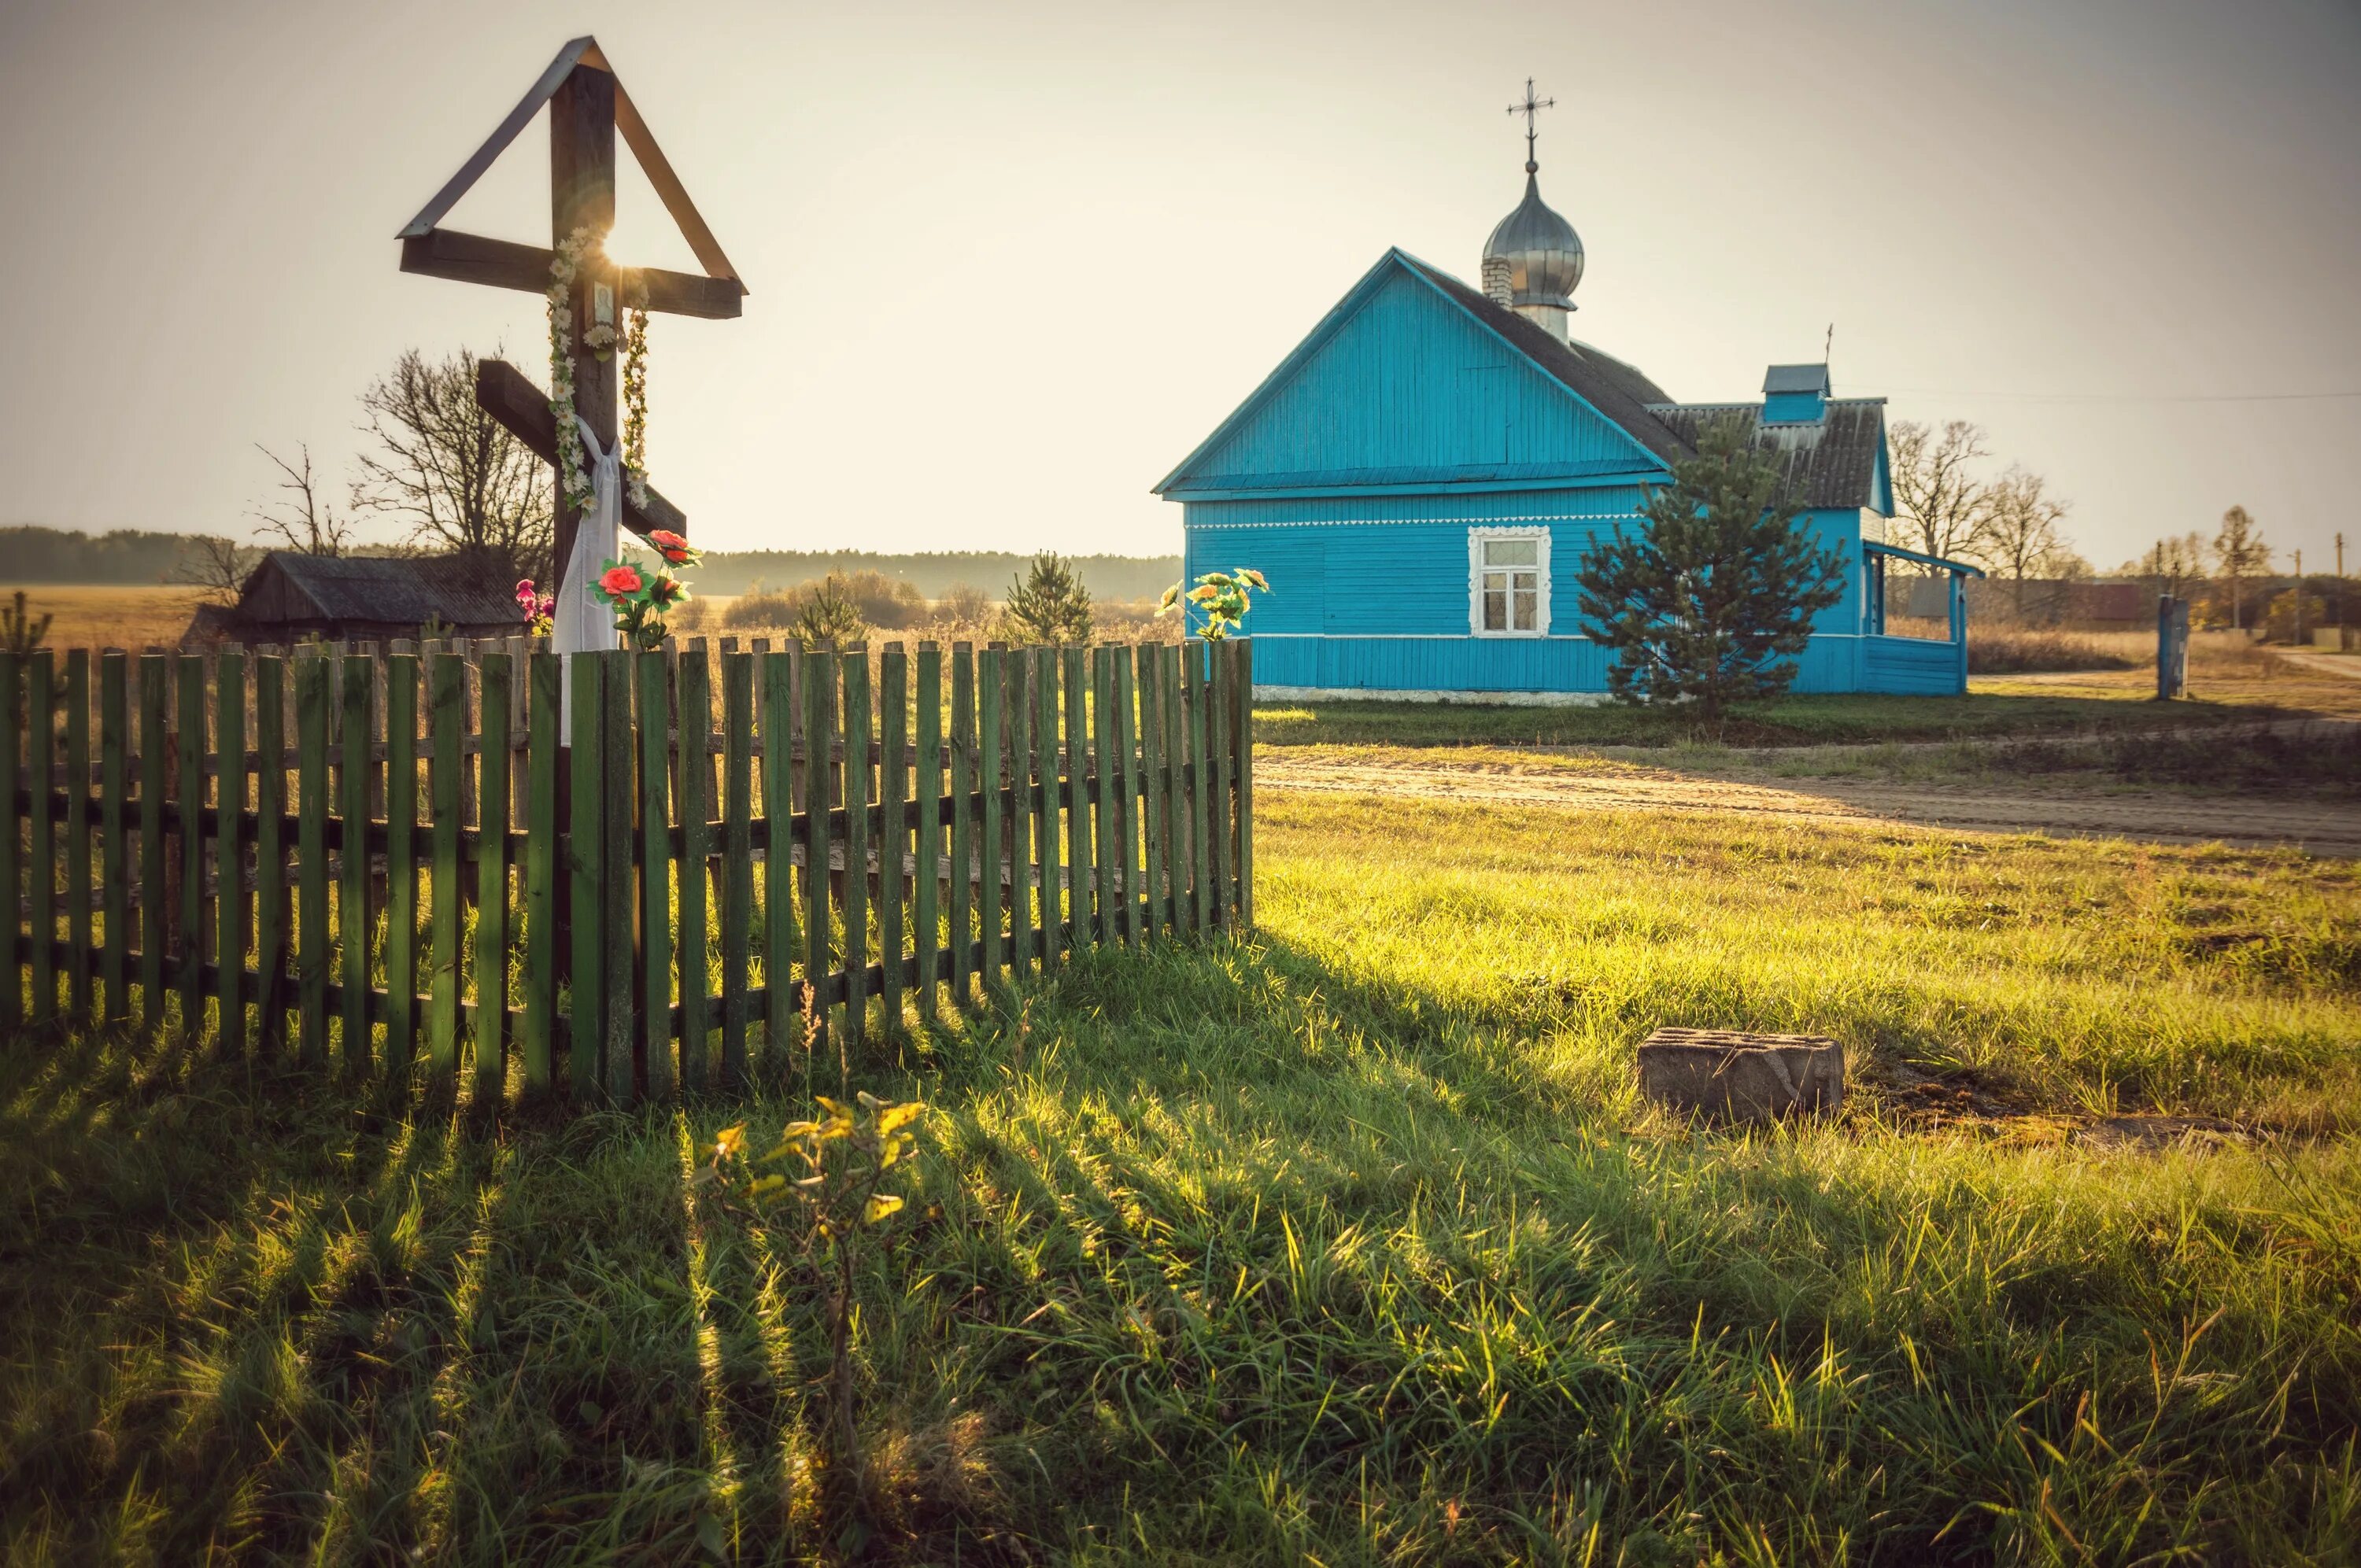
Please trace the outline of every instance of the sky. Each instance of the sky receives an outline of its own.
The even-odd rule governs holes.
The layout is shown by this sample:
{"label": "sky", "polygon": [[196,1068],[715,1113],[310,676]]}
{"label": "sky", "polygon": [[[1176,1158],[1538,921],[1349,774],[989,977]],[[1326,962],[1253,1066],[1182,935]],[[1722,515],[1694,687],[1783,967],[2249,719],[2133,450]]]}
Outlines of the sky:
{"label": "sky", "polygon": [[[655,317],[650,348],[651,475],[709,547],[1174,553],[1180,510],[1148,493],[1391,244],[1473,281],[1484,237],[1521,195],[1521,122],[1504,112],[1529,75],[1557,105],[1542,115],[1542,188],[1587,248],[1574,330],[1692,401],[1755,397],[1766,363],[1816,358],[1831,322],[1837,393],[1888,396],[1892,418],[1979,422],[1995,457],[2047,475],[2078,546],[2103,570],[2244,503],[2275,545],[2324,566],[2340,529],[2361,572],[2361,515],[2352,500],[2361,405],[2360,395],[2361,9],[2344,0],[1805,0],[1790,5],[1310,4],[538,4],[409,0],[398,5],[5,0],[0,30],[0,521],[246,533],[273,476],[257,443],[349,473],[358,391],[406,348],[498,350],[539,374],[546,333],[538,297],[401,274],[395,236],[575,34],[594,32],[751,291],[739,321]],[[547,136],[538,122],[445,220],[448,226],[547,244]],[[627,262],[696,269],[627,156],[614,254]]]}

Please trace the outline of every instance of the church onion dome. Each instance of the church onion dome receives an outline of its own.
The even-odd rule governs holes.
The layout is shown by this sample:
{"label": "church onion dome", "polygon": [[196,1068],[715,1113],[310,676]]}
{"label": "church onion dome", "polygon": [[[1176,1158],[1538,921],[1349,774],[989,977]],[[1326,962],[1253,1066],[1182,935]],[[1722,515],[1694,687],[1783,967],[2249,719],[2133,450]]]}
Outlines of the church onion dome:
{"label": "church onion dome", "polygon": [[1506,263],[1513,306],[1575,309],[1571,297],[1584,272],[1584,247],[1572,225],[1541,199],[1534,166],[1529,161],[1527,188],[1521,203],[1495,228],[1483,251],[1488,274],[1495,262]]}

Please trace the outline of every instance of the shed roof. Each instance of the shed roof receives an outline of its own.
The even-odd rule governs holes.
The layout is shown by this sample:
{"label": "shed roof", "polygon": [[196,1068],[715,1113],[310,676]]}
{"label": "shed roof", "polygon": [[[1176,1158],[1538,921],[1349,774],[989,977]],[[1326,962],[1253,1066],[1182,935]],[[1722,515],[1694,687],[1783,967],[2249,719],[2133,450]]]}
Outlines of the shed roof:
{"label": "shed roof", "polygon": [[[508,572],[497,563],[460,557],[324,556],[278,550],[265,555],[241,590],[241,614],[255,622],[314,619],[409,624],[440,620],[455,625],[494,625],[521,620]],[[291,591],[289,607],[308,603],[313,614],[274,613],[256,589],[275,574]]]}
{"label": "shed roof", "polygon": [[1664,404],[1650,411],[1692,448],[1708,428],[1722,418],[1737,417],[1765,450],[1784,455],[1788,482],[1795,488],[1797,503],[1808,509],[1849,509],[1871,506],[1875,491],[1878,456],[1884,443],[1883,399],[1829,400],[1822,422],[1763,427],[1761,404]]}

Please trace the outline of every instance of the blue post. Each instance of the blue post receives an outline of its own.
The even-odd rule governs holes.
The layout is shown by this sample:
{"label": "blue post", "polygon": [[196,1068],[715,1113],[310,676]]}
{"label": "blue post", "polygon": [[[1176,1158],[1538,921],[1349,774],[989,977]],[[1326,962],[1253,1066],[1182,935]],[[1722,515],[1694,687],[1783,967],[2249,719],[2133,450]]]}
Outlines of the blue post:
{"label": "blue post", "polygon": [[1949,610],[1951,639],[1954,644],[1958,668],[1958,695],[1965,695],[1967,691],[1968,663],[1966,635],[1966,611],[1962,575],[1954,571],[1949,575]]}

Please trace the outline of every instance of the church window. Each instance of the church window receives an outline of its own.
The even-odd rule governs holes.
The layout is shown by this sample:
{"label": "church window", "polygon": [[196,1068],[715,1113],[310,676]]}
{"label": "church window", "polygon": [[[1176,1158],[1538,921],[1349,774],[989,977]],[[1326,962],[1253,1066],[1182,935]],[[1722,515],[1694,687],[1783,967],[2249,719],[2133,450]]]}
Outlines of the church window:
{"label": "church window", "polygon": [[1549,534],[1545,530],[1478,528],[1470,530],[1470,632],[1479,636],[1546,636],[1549,624]]}

